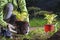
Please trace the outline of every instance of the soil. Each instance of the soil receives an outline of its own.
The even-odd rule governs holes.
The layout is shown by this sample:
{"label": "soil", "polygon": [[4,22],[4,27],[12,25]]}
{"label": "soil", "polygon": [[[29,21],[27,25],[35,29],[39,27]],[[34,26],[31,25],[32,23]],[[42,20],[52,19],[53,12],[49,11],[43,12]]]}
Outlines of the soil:
{"label": "soil", "polygon": [[60,40],[60,31],[59,29],[56,33],[46,40]]}
{"label": "soil", "polygon": [[30,27],[30,32],[32,30],[36,30],[36,27]]}
{"label": "soil", "polygon": [[[49,38],[46,39],[49,40],[60,40],[60,30],[58,31],[53,35]],[[36,27],[30,27],[30,31],[35,30],[36,30]],[[30,40],[28,39],[23,39],[26,40]]]}
{"label": "soil", "polygon": [[[55,33],[54,32],[54,36],[53,34],[50,38],[47,38],[47,40],[60,40],[60,30],[59,30]],[[32,28],[29,29],[31,30],[36,30],[36,27],[32,27]]]}
{"label": "soil", "polygon": [[[49,38],[46,39],[48,40],[60,40],[60,31],[59,29],[56,33]],[[35,27],[30,27],[30,31],[38,29]],[[23,40],[30,40],[28,39],[24,38],[26,39]],[[16,40],[20,40],[18,39],[13,39]],[[39,26],[39,28],[40,28],[40,27]]]}

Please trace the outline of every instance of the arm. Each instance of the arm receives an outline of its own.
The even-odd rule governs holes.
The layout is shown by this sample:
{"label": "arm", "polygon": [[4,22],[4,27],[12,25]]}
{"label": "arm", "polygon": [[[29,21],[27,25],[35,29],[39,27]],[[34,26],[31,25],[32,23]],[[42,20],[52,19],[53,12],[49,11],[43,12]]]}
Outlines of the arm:
{"label": "arm", "polygon": [[4,27],[7,27],[7,23],[3,20],[3,8],[4,6],[7,2],[8,1],[0,0],[0,25]]}
{"label": "arm", "polygon": [[28,12],[26,7],[26,3],[25,0],[19,0],[18,3],[19,1],[19,6],[21,10],[21,12]]}
{"label": "arm", "polygon": [[27,13],[27,16],[26,21],[29,22],[29,16],[26,6],[26,1],[24,0],[20,0],[18,1],[19,3],[19,8],[21,9],[21,13]]}
{"label": "arm", "polygon": [[0,12],[0,25],[4,27],[7,27],[7,23],[3,20],[3,14],[1,10]]}

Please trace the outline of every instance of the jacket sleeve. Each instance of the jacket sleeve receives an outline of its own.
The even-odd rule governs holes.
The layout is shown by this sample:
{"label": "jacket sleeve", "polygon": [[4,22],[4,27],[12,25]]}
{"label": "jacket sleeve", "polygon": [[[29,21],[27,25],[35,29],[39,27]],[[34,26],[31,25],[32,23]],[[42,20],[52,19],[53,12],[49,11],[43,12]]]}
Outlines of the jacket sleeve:
{"label": "jacket sleeve", "polygon": [[19,0],[18,3],[19,1],[19,6],[21,10],[21,12],[28,12],[26,6],[26,1],[24,0]]}
{"label": "jacket sleeve", "polygon": [[21,13],[27,13],[27,19],[26,17],[25,21],[29,22],[29,16],[28,11],[26,5],[26,1],[24,0],[20,0],[18,1],[19,3],[19,8],[21,9]]}
{"label": "jacket sleeve", "polygon": [[4,13],[0,12],[0,25],[4,27],[7,27],[7,23],[3,20],[3,14]]}
{"label": "jacket sleeve", "polygon": [[0,25],[4,27],[7,27],[7,23],[3,20],[3,8],[4,6],[7,2],[8,1],[0,0]]}

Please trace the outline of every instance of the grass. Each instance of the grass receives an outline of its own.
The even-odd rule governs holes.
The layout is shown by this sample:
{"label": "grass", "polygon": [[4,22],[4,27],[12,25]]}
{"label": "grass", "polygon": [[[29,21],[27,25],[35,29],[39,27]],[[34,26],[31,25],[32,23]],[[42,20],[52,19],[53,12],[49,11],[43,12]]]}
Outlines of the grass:
{"label": "grass", "polygon": [[[28,35],[24,35],[23,37],[20,37],[24,39],[25,38],[31,40],[45,40],[49,37],[51,36],[59,30],[56,31],[56,28],[54,32],[45,33],[47,32],[45,32],[43,27],[36,27],[36,30],[34,30],[30,31]],[[55,27],[58,29],[60,29],[60,21],[58,21],[57,25]]]}
{"label": "grass", "polygon": [[44,40],[48,37],[46,37],[46,33],[45,33],[43,28],[38,28],[37,26],[36,30],[31,30],[28,35],[21,35],[20,38],[21,40],[25,39],[32,40],[43,40],[44,38]]}
{"label": "grass", "polygon": [[35,19],[31,19],[30,22],[30,26],[33,27],[40,27],[45,25],[46,24],[46,20],[38,18],[33,18]]}
{"label": "grass", "polygon": [[[46,24],[46,20],[42,19],[35,18],[31,20],[30,19],[30,24],[32,27],[36,27],[36,30],[31,30],[28,35],[17,35],[20,40],[26,39],[31,40],[45,40],[49,37],[53,35],[54,33],[58,31],[59,28],[60,30],[60,20],[56,21],[58,22],[56,26],[55,27],[55,32],[49,32],[48,35],[45,33],[47,32],[45,32],[43,27],[39,27],[42,26],[44,26]],[[3,39],[4,39],[4,38],[3,37]],[[17,40],[18,40],[18,39],[17,38]]]}
{"label": "grass", "polygon": [[[46,39],[54,34],[54,32],[49,32],[47,36],[47,34],[44,30],[44,28],[40,27],[36,27],[36,30],[31,30],[28,35],[16,35],[18,36],[17,39],[18,40],[18,38],[21,40],[25,39],[32,40],[46,40]],[[60,22],[55,26],[58,28],[60,28]],[[3,39],[5,40],[4,37]]]}
{"label": "grass", "polygon": [[[44,29],[42,28],[36,28],[36,30],[34,30],[30,31],[28,35],[26,35],[23,37],[31,40],[34,40],[39,39],[40,40],[41,39],[45,39],[47,37],[44,37],[45,35]],[[42,38],[42,37],[43,37],[44,38]]]}
{"label": "grass", "polygon": [[[18,39],[21,40],[25,39],[32,40],[46,40],[47,38],[46,34],[43,28],[42,27],[40,28],[41,27],[36,27],[36,30],[31,30],[28,35],[15,35],[18,36],[14,39],[13,40],[17,39],[18,40]],[[10,40],[12,39],[7,39],[4,37],[3,36],[2,40]]]}

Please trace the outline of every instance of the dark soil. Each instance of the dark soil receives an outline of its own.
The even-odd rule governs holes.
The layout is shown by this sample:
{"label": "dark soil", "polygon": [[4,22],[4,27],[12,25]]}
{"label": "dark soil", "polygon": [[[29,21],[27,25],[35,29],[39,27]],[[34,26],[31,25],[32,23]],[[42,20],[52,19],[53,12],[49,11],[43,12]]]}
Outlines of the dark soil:
{"label": "dark soil", "polygon": [[58,31],[53,35],[49,38],[46,40],[60,40],[60,30]]}

